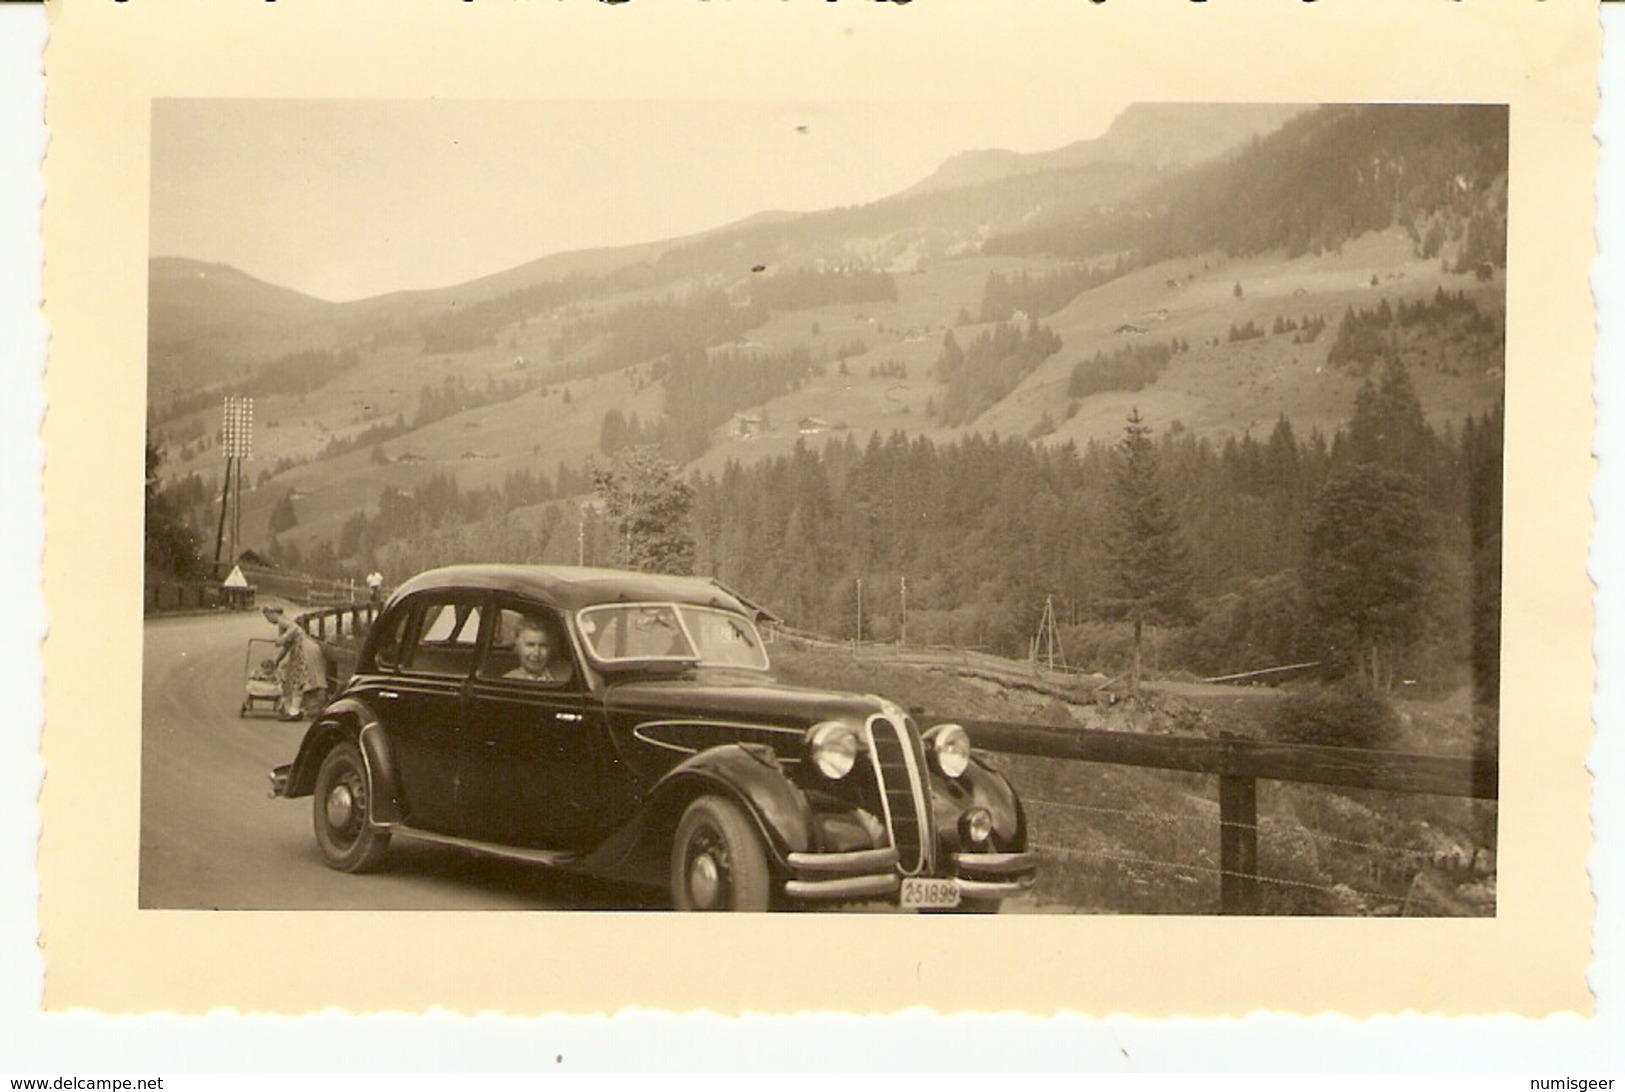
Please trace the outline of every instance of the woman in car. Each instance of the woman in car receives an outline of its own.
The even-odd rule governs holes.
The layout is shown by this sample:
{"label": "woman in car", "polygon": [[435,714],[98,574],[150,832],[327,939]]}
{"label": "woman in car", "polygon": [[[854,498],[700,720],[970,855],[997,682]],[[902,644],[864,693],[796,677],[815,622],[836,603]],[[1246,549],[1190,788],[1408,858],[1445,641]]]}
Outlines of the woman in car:
{"label": "woman in car", "polygon": [[546,683],[563,683],[570,678],[569,664],[560,662],[554,655],[554,643],[549,627],[538,619],[526,615],[518,624],[514,647],[519,659],[519,665],[505,674],[505,678],[527,680]]}

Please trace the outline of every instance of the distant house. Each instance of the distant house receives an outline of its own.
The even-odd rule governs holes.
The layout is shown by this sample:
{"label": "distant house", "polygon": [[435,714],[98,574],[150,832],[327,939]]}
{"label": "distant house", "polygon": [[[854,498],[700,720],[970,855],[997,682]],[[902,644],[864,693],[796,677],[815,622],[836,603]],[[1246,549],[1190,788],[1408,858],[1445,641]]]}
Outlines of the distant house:
{"label": "distant house", "polygon": [[735,414],[730,427],[730,433],[734,438],[747,439],[758,434],[762,428],[762,419],[759,415],[749,414]]}
{"label": "distant house", "polygon": [[1147,332],[1146,328],[1133,323],[1124,323],[1116,328],[1115,333],[1119,335],[1130,336],[1141,335]]}
{"label": "distant house", "polygon": [[423,463],[427,461],[424,457],[412,452],[405,452],[396,457],[394,461],[399,464],[404,463]]}
{"label": "distant house", "polygon": [[798,423],[798,429],[801,434],[815,434],[823,431],[831,427],[829,422],[819,417],[814,416],[802,417]]}

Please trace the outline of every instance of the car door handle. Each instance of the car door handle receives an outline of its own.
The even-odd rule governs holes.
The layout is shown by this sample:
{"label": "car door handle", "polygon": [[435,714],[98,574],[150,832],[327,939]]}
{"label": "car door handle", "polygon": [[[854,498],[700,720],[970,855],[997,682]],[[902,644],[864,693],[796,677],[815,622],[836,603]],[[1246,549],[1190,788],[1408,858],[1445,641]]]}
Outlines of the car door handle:
{"label": "car door handle", "polygon": [[572,722],[579,722],[583,720],[583,716],[577,713],[563,712],[555,713],[555,719],[559,721]]}
{"label": "car door handle", "polygon": [[378,696],[383,699],[395,700],[399,698],[399,693],[394,691],[386,690],[382,690],[378,692]]}

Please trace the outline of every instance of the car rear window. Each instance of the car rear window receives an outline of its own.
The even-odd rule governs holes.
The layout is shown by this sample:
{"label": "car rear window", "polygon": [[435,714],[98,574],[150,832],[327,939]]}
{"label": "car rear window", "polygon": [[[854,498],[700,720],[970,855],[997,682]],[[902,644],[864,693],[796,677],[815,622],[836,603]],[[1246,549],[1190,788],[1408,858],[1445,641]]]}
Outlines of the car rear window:
{"label": "car rear window", "polygon": [[430,603],[423,606],[417,641],[406,664],[410,671],[430,674],[463,676],[472,672],[480,627],[480,610],[474,603]]}

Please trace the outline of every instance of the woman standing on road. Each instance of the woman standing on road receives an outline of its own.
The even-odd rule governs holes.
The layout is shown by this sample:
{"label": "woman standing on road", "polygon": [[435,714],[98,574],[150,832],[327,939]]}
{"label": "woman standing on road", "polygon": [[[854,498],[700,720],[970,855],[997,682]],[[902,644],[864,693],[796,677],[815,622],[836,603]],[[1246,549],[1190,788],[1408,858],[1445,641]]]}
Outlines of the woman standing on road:
{"label": "woman standing on road", "polygon": [[[278,628],[276,640],[278,651],[276,660],[278,676],[282,684],[282,720],[289,721],[302,719],[305,695],[311,691],[325,691],[325,671],[319,645],[293,620],[287,617],[281,607],[267,606],[262,609],[263,616]],[[312,694],[318,705],[323,694]]]}

